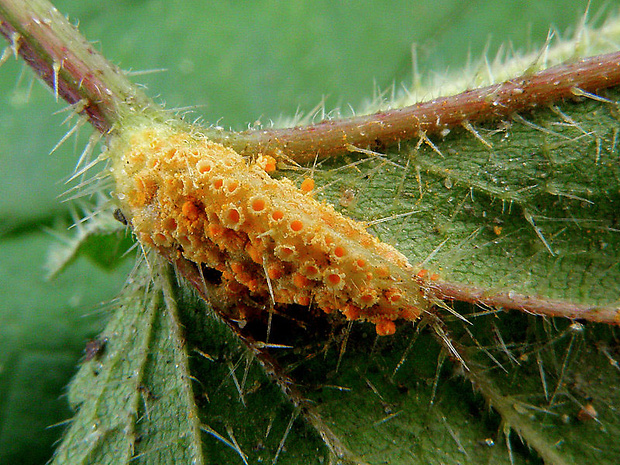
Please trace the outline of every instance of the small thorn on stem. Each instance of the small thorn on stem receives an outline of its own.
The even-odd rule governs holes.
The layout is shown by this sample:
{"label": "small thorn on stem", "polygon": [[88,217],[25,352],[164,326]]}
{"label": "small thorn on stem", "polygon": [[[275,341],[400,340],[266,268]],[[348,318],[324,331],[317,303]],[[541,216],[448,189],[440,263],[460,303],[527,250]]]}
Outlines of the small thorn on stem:
{"label": "small thorn on stem", "polygon": [[58,83],[60,70],[62,67],[62,63],[60,62],[56,62],[56,60],[53,64],[53,77],[54,81],[53,83],[55,100],[58,102],[59,96],[58,87]]}
{"label": "small thorn on stem", "polygon": [[16,32],[14,32],[11,36],[10,43],[11,41],[11,43],[10,47],[13,53],[15,59],[18,59],[19,53],[20,41],[22,37],[20,33]]}
{"label": "small thorn on stem", "polygon": [[6,47],[0,57],[0,66],[2,66],[8,59],[12,54],[12,51],[10,47]]}

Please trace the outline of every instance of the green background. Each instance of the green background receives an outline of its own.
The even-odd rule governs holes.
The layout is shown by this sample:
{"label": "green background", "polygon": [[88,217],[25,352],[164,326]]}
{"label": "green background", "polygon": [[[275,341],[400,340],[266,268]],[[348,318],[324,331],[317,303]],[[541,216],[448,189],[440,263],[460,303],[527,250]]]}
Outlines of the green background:
{"label": "green background", "polygon": [[[163,68],[167,71],[135,77],[157,99],[170,108],[191,108],[191,116],[237,130],[259,121],[263,124],[300,112],[308,115],[323,99],[328,110],[339,108],[344,115],[368,102],[378,91],[411,83],[411,46],[416,43],[420,70],[425,75],[443,74],[463,68],[468,56],[479,57],[488,45],[490,58],[501,43],[511,42],[516,50],[544,43],[550,24],[563,33],[578,23],[587,2],[402,2],[294,2],[113,1],[105,3],[90,1],[56,3],[105,54],[122,68],[136,71]],[[52,94],[38,82],[32,83],[32,75],[20,62],[8,61],[0,70],[0,289],[0,463],[44,463],[51,455],[52,445],[62,432],[60,427],[47,428],[71,417],[63,394],[85,343],[99,332],[108,313],[104,303],[114,298],[132,265],[128,259],[115,270],[101,270],[82,258],[54,281],[45,281],[43,268],[48,250],[55,240],[46,229],[63,229],[70,222],[71,206],[57,197],[67,189],[63,181],[71,172],[89,129],[82,129],[79,142],[71,139],[52,155],[47,154],[69,127],[60,125],[66,114],[53,114],[65,106],[55,103]],[[592,17],[602,10],[603,2],[591,2]]]}

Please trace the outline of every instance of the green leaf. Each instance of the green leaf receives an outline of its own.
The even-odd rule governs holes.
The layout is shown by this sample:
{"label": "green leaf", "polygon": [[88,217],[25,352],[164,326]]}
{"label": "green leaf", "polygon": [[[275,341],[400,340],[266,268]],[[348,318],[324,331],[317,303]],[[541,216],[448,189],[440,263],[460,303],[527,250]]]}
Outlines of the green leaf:
{"label": "green leaf", "polygon": [[111,270],[118,266],[129,253],[133,242],[126,225],[115,219],[113,212],[98,207],[95,212],[85,211],[84,216],[89,219],[83,222],[76,217],[76,222],[68,233],[57,232],[59,228],[55,228],[52,232],[59,240],[49,249],[46,266],[48,278],[52,278],[65,269],[79,256],[86,256],[103,269]]}
{"label": "green leaf", "polygon": [[[613,346],[613,333],[602,328],[574,330],[567,322],[556,329],[532,318],[519,316],[493,322],[497,317],[477,317],[469,335],[459,322],[448,322],[452,342],[471,346],[461,349],[470,370],[463,371],[457,364],[444,359],[440,347],[428,329],[401,328],[393,338],[375,339],[370,328],[359,323],[353,327],[346,350],[339,362],[339,344],[333,344],[328,351],[323,338],[299,356],[289,353],[285,359],[296,358],[292,375],[296,381],[305,385],[305,391],[326,421],[347,446],[366,463],[444,463],[450,459],[462,463],[519,463],[535,459],[522,447],[525,443],[549,463],[613,463],[618,452],[614,439],[620,426],[614,406],[619,394],[607,384],[618,381],[619,371],[595,345]],[[592,402],[598,413],[598,419],[577,419],[579,411],[587,402]],[[497,344],[495,329],[500,327],[510,354]],[[538,332],[534,337],[513,336],[517,329]],[[315,335],[303,336],[299,330],[297,342],[309,342]],[[545,371],[544,389],[539,371],[542,366]],[[512,333],[507,331],[503,324],[513,327]],[[488,409],[489,404],[498,415]]]}
{"label": "green leaf", "polygon": [[[168,281],[166,267],[153,255],[139,266],[117,301],[115,313],[71,384],[68,400],[78,411],[55,457],[55,463],[132,463],[137,460],[147,463],[198,463],[231,462],[249,454],[269,457],[276,453],[289,420],[285,416],[296,415],[276,387],[272,386],[251,356],[231,333],[194,297],[177,288],[173,289]],[[299,463],[312,461],[313,451],[324,447],[318,437],[310,441],[293,437],[286,444],[295,444],[295,450],[281,463]],[[198,379],[188,371],[188,349],[192,350],[192,372],[205,374]],[[238,445],[249,442],[260,443],[260,447],[245,451]],[[300,425],[295,430],[313,436],[311,429]],[[183,332],[179,319],[179,307],[187,328]],[[204,431],[204,445],[201,444],[200,430]]]}
{"label": "green leaf", "polygon": [[165,270],[156,258],[149,266],[140,267],[121,293],[112,319],[100,337],[98,349],[82,366],[69,391],[69,402],[79,410],[55,456],[55,463],[101,463],[120,464],[129,463],[135,456],[148,463],[155,460],[165,463],[203,463],[201,450],[198,417],[192,394],[184,342],[181,336],[175,300]]}

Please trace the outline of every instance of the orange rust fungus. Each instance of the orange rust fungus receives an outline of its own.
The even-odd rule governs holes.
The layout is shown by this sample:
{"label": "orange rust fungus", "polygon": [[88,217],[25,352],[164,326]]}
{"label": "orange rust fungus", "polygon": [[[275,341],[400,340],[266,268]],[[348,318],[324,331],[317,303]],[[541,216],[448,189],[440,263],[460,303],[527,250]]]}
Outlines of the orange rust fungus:
{"label": "orange rust fungus", "polygon": [[292,279],[295,286],[299,288],[304,288],[308,286],[311,282],[311,280],[310,280],[304,276],[298,273],[295,273]]}
{"label": "orange rust fungus", "polygon": [[376,329],[377,335],[382,336],[386,336],[393,335],[396,331],[396,327],[394,321],[390,320],[381,320],[376,323]]}
{"label": "orange rust fungus", "polygon": [[271,264],[267,269],[267,272],[270,279],[275,280],[276,280],[280,279],[283,275],[283,271],[281,266],[275,264]]}
{"label": "orange rust fungus", "polygon": [[253,245],[249,243],[246,247],[246,251],[250,257],[255,263],[262,264],[263,260],[263,258],[261,254],[257,248]]}
{"label": "orange rust fungus", "polygon": [[396,303],[401,299],[402,295],[400,291],[398,289],[394,288],[389,288],[391,289],[386,290],[385,294],[388,301],[392,303]]}
{"label": "orange rust fungus", "polygon": [[342,311],[343,315],[349,320],[356,320],[360,318],[361,313],[361,309],[351,304],[347,304],[343,310]]}
{"label": "orange rust fungus", "polygon": [[256,212],[259,212],[264,210],[266,205],[265,200],[261,198],[257,198],[252,201],[251,206],[252,210]]}
{"label": "orange rust fungus", "polygon": [[271,156],[267,155],[261,155],[257,159],[256,164],[261,168],[268,173],[275,171],[277,167],[276,159]]}
{"label": "orange rust fungus", "polygon": [[289,258],[295,255],[295,250],[294,246],[284,246],[280,247],[280,252],[287,258]]}
{"label": "orange rust fungus", "polygon": [[239,184],[236,180],[233,180],[229,182],[227,186],[227,190],[231,193],[235,191],[238,188]]}
{"label": "orange rust fungus", "polygon": [[227,218],[230,223],[235,224],[239,223],[240,219],[240,214],[238,210],[234,208],[230,208],[232,209],[229,209],[226,215]]}
{"label": "orange rust fungus", "polygon": [[419,316],[420,312],[417,308],[408,306],[401,309],[400,314],[401,318],[405,319],[406,320],[412,321],[414,320]]}
{"label": "orange rust fungus", "polygon": [[236,295],[242,293],[245,289],[244,285],[241,283],[234,280],[234,277],[226,277],[226,290],[231,294]]}
{"label": "orange rust fungus", "polygon": [[385,265],[381,265],[376,268],[377,277],[378,276],[382,278],[387,278],[389,275],[389,270],[387,266]]}
{"label": "orange rust fungus", "polygon": [[311,192],[314,188],[315,187],[315,183],[313,179],[311,178],[307,178],[301,183],[300,188],[300,190],[305,193],[307,193]]}
{"label": "orange rust fungus", "polygon": [[437,281],[440,277],[440,275],[436,273],[432,273],[430,277],[430,280],[433,281]]}
{"label": "orange rust fungus", "polygon": [[258,280],[254,278],[253,279],[249,279],[246,284],[246,285],[251,292],[255,292],[260,288],[260,284]]}
{"label": "orange rust fungus", "polygon": [[371,304],[376,300],[376,296],[372,293],[368,292],[369,293],[365,293],[360,296],[360,301],[366,306],[370,305]]}
{"label": "orange rust fungus", "polygon": [[499,236],[500,234],[501,236],[502,230],[503,228],[501,226],[497,225],[496,224],[493,228],[494,233]]}
{"label": "orange rust fungus", "polygon": [[156,244],[163,245],[167,242],[167,239],[165,235],[160,233],[157,233],[153,235],[153,240]]}
{"label": "orange rust fungus", "polygon": [[342,279],[340,275],[335,273],[331,273],[327,275],[327,282],[332,285],[335,286],[339,284],[340,284]]}
{"label": "orange rust fungus", "polygon": [[209,224],[208,227],[208,233],[210,237],[216,238],[222,235],[223,234],[225,229],[221,226],[217,224]]}
{"label": "orange rust fungus", "polygon": [[340,214],[330,205],[307,194],[315,190],[315,182],[309,178],[302,181],[299,189],[289,179],[274,179],[266,173],[276,170],[276,160],[271,156],[258,155],[255,163],[249,163],[234,151],[211,141],[192,129],[149,123],[148,127],[133,126],[115,135],[110,141],[109,150],[120,206],[140,241],[146,246],[156,244],[161,251],[222,272],[220,288],[233,308],[244,314],[257,313],[273,299],[279,304],[315,305],[326,314],[339,309],[349,318],[374,322],[380,335],[393,334],[395,317],[415,321],[431,304],[420,287],[420,278],[429,277],[426,270],[415,271],[405,256],[369,233],[364,225]]}
{"label": "orange rust fungus", "polygon": [[199,217],[200,213],[200,211],[192,201],[186,201],[182,206],[182,212],[189,220],[194,221]]}
{"label": "orange rust fungus", "polygon": [[245,268],[243,264],[239,262],[231,262],[230,265],[231,270],[236,274],[239,274],[243,272]]}
{"label": "orange rust fungus", "polygon": [[310,297],[306,295],[300,295],[296,297],[296,303],[299,305],[305,306],[309,306],[311,301]]}
{"label": "orange rust fungus", "polygon": [[342,246],[337,246],[334,250],[334,254],[336,257],[341,258],[345,255],[346,251],[345,250]]}
{"label": "orange rust fungus", "polygon": [[313,265],[307,265],[305,268],[305,275],[313,277],[319,274],[319,271],[317,267]]}
{"label": "orange rust fungus", "polygon": [[212,170],[212,166],[210,162],[206,160],[200,160],[197,164],[197,168],[200,173],[204,174],[209,172]]}
{"label": "orange rust fungus", "polygon": [[141,242],[142,242],[149,245],[154,245],[154,242],[151,236],[146,234],[142,234],[142,232],[139,236]]}
{"label": "orange rust fungus", "polygon": [[163,226],[165,230],[171,231],[175,230],[177,226],[177,224],[174,218],[166,218],[163,222]]}
{"label": "orange rust fungus", "polygon": [[136,179],[134,195],[130,200],[131,206],[136,207],[143,207],[153,200],[154,197],[156,196],[157,188],[156,184],[151,180],[145,177],[141,177],[137,176]]}
{"label": "orange rust fungus", "polygon": [[303,223],[299,220],[295,220],[290,223],[290,229],[295,232],[298,232],[302,230],[303,228]]}

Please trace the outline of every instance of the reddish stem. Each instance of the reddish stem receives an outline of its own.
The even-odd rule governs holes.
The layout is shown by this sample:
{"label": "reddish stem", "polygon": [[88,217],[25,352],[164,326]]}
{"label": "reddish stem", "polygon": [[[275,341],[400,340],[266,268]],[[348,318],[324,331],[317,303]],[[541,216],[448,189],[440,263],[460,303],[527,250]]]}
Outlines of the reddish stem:
{"label": "reddish stem", "polygon": [[552,67],[534,74],[527,74],[502,83],[471,90],[452,96],[444,97],[402,108],[341,120],[331,120],[304,127],[226,133],[216,132],[209,134],[211,138],[231,147],[240,153],[248,155],[260,153],[273,155],[277,158],[288,157],[300,163],[350,150],[351,146],[369,148],[395,143],[425,134],[436,134],[467,122],[471,123],[506,118],[512,114],[578,95],[583,91],[591,93],[620,84],[620,51],[588,58]]}
{"label": "reddish stem", "polygon": [[604,305],[600,306],[574,303],[575,302],[556,300],[535,296],[519,294],[511,291],[493,293],[488,289],[448,282],[435,282],[427,285],[430,292],[437,298],[447,300],[457,300],[496,308],[515,309],[530,314],[553,317],[563,317],[571,319],[579,319],[608,324],[620,325],[620,306]]}
{"label": "reddish stem", "polygon": [[[367,148],[386,145],[417,137],[421,134],[435,134],[468,122],[473,123],[508,117],[514,113],[575,96],[577,90],[593,93],[601,89],[620,84],[620,51],[560,65],[535,73],[522,76],[502,83],[484,87],[406,107],[348,119],[324,121],[315,125],[293,128],[235,132],[210,131],[209,136],[245,155],[270,154],[279,157],[285,156],[300,162],[312,161],[316,156],[325,157],[349,150],[351,146]],[[125,77],[119,69],[110,63],[84,39],[74,27],[47,0],[0,0],[0,32],[46,83],[72,105],[83,101],[83,110],[97,130],[105,133],[117,119],[120,111],[130,109],[144,109],[152,106],[151,100]]]}
{"label": "reddish stem", "polygon": [[6,38],[14,52],[19,54],[51,89],[70,104],[75,104],[79,112],[87,116],[92,125],[99,131],[105,134],[118,119],[120,114],[137,109],[144,110],[152,105],[151,100],[127,78],[120,70],[105,59],[54,6],[45,0],[0,0],[0,33]]}

